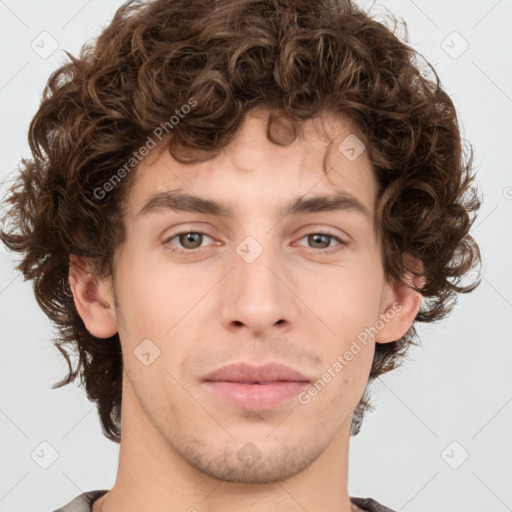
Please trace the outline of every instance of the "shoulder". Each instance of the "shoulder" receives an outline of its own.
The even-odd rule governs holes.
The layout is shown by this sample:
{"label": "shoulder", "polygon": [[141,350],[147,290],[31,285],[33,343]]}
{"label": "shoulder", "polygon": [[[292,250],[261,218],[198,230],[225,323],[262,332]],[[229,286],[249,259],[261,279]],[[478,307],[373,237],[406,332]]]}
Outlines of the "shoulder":
{"label": "shoulder", "polygon": [[[73,500],[62,507],[53,511],[54,512],[90,512],[93,502],[105,494],[108,490],[95,490],[82,493],[73,499]],[[394,512],[393,510],[383,505],[371,498],[350,497],[350,501],[366,512]]]}
{"label": "shoulder", "polygon": [[60,508],[53,511],[54,512],[91,512],[92,503],[99,498],[107,492],[107,490],[94,490],[92,491],[84,492],[76,497],[70,502]]}
{"label": "shoulder", "polygon": [[375,500],[371,498],[350,497],[351,503],[353,503],[359,507],[365,512],[396,512],[391,509],[381,504]]}

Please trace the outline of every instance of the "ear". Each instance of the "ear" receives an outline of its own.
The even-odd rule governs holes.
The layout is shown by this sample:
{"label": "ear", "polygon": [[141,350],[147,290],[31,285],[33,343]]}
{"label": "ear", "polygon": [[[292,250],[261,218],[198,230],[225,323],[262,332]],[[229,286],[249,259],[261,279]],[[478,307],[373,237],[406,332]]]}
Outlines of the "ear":
{"label": "ear", "polygon": [[114,308],[113,291],[111,279],[105,280],[99,279],[95,277],[90,264],[86,259],[80,258],[72,254],[70,256],[69,273],[69,282],[70,288],[73,294],[75,306],[87,329],[92,335],[101,338],[107,338],[113,336],[117,331],[116,313]]}
{"label": "ear", "polygon": [[[375,337],[375,342],[380,343],[386,343],[395,341],[399,339],[408,331],[420,309],[422,299],[422,295],[410,287],[411,285],[421,288],[425,282],[424,278],[418,277],[408,271],[404,273],[404,282],[393,283],[387,282],[382,297],[380,318],[384,326],[379,331]],[[408,254],[404,255],[404,257],[416,272],[423,269],[422,263]]]}

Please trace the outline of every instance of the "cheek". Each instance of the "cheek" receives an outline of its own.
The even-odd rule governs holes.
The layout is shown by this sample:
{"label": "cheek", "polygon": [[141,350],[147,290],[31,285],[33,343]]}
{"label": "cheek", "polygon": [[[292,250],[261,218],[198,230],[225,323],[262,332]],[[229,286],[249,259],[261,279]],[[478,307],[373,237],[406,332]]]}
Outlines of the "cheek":
{"label": "cheek", "polygon": [[351,267],[342,269],[336,274],[332,274],[322,279],[316,279],[314,286],[303,289],[303,293],[314,312],[327,324],[332,334],[344,340],[348,337],[354,337],[363,329],[372,325],[378,317],[381,290],[379,278],[364,269]]}
{"label": "cheek", "polygon": [[171,302],[179,295],[173,287],[169,286],[169,280],[160,269],[146,263],[143,258],[138,258],[136,254],[125,254],[124,260],[120,266],[117,280],[118,298],[121,308],[122,318],[129,336],[133,338],[133,344],[140,338],[162,337],[163,332],[172,326],[173,318],[170,316],[175,309],[175,305]]}
{"label": "cheek", "polygon": [[[177,266],[148,266],[142,267],[142,261],[139,266],[131,265],[132,271],[129,275],[122,290],[123,296],[119,298],[122,305],[122,311],[127,329],[123,340],[124,344],[129,346],[129,351],[136,351],[143,340],[149,339],[159,349],[159,362],[165,361],[166,366],[172,367],[176,362],[187,358],[188,351],[194,351],[198,341],[205,336],[202,330],[204,325],[210,325],[207,321],[209,313],[209,302],[204,300],[215,281],[199,279],[196,272],[178,272]],[[151,343],[148,349],[153,349]]]}
{"label": "cheek", "polygon": [[336,391],[333,398],[339,394],[354,393],[358,400],[366,384],[373,359],[375,346],[371,328],[379,317],[380,288],[378,288],[378,279],[361,270],[355,269],[350,271],[340,273],[336,279],[331,279],[321,284],[314,296],[313,301],[324,326],[328,327],[322,337],[322,347],[325,370],[321,381],[331,380]]}

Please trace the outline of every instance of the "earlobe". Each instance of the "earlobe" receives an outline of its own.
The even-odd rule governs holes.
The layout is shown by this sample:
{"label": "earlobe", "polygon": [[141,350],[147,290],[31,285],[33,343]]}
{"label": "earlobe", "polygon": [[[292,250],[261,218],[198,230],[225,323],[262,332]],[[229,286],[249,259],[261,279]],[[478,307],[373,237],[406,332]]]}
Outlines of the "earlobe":
{"label": "earlobe", "polygon": [[113,336],[117,331],[116,313],[113,303],[112,290],[110,284],[110,280],[107,281],[96,278],[91,270],[91,266],[87,260],[78,257],[70,254],[69,273],[69,282],[70,288],[73,294],[75,306],[87,329],[92,335],[101,338],[107,338]]}
{"label": "earlobe", "polygon": [[[384,293],[383,310],[380,315],[382,330],[381,328],[375,337],[375,343],[386,343],[396,341],[406,334],[414,321],[421,307],[422,297],[421,293],[411,288],[412,283],[417,288],[422,288],[424,284],[425,280],[416,276],[409,272],[406,272],[405,282],[391,283],[386,283],[386,292]],[[421,263],[416,260],[415,269],[422,269]]]}

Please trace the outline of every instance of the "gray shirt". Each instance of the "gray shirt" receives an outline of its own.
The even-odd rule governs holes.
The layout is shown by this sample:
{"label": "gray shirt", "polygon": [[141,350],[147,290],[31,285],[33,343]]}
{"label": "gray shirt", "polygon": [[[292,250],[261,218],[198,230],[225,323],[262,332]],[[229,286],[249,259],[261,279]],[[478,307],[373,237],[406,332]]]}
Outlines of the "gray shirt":
{"label": "gray shirt", "polygon": [[[105,494],[108,490],[93,490],[81,494],[67,504],[52,512],[91,512],[93,502]],[[350,501],[366,512],[394,512],[394,511],[371,498],[350,497]]]}

